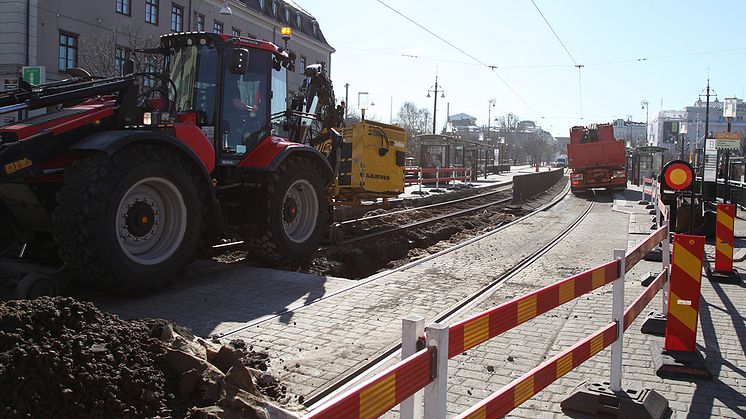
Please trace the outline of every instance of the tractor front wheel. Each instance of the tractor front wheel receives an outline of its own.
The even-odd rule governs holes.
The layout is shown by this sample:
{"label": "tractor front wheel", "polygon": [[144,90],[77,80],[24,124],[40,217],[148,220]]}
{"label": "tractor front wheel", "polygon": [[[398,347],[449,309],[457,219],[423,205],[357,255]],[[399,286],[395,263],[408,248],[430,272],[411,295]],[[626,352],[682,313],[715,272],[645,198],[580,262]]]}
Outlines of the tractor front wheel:
{"label": "tractor front wheel", "polygon": [[325,228],[328,204],[325,185],[322,181],[323,176],[318,169],[310,160],[303,158],[290,158],[281,164],[278,170],[270,175],[266,188],[265,211],[266,218],[260,226],[258,232],[245,240],[249,248],[249,256],[271,265],[296,265],[305,261],[316,250]]}
{"label": "tractor front wheel", "polygon": [[60,255],[71,272],[90,284],[123,293],[140,293],[162,286],[173,278],[193,257],[201,233],[202,209],[195,177],[187,162],[175,153],[154,146],[135,146],[108,156],[98,155],[85,158],[77,162],[66,172],[65,183],[58,196],[58,206],[55,212],[55,237],[59,245]]}

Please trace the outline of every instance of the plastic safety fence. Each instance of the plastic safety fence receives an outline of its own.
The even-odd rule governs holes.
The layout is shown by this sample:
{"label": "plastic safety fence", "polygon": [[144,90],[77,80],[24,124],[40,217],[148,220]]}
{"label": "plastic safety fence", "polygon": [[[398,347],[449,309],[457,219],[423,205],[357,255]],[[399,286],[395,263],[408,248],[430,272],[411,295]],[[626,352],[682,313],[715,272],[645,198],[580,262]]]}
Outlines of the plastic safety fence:
{"label": "plastic safety fence", "polygon": [[528,199],[545,191],[557,183],[563,177],[564,173],[564,169],[556,169],[545,172],[542,172],[518,175],[513,177],[513,202],[519,202]]}
{"label": "plastic safety fence", "polygon": [[319,418],[352,419],[365,418],[376,418],[416,393],[432,381],[431,370],[435,348],[428,348],[390,368],[372,379],[350,390],[340,397],[318,408],[304,418]]}
{"label": "plastic safety fence", "polygon": [[645,239],[645,240],[637,244],[634,248],[627,252],[625,259],[625,272],[629,272],[632,267],[641,260],[663,240],[668,238],[669,230],[668,226],[664,226],[659,228]]}
{"label": "plastic safety fence", "polygon": [[496,336],[578,297],[602,286],[612,282],[618,278],[620,264],[616,260],[571,277],[501,305],[475,316],[450,326],[449,331],[449,359]]}
{"label": "plastic safety fence", "polygon": [[[457,417],[473,419],[502,417],[542,390],[616,341],[617,333],[617,323],[611,323],[606,326],[517,379],[489,397]],[[667,280],[667,272],[665,268],[637,299],[625,310],[624,323],[626,330],[652,300]]]}
{"label": "plastic safety fence", "polygon": [[625,310],[624,317],[624,330],[626,331],[644,309],[652,300],[665,283],[667,279],[667,270],[665,269],[658,274],[656,278],[638,298]]}
{"label": "plastic safety fence", "polygon": [[461,414],[457,417],[473,419],[502,417],[567,373],[610,345],[616,340],[617,332],[617,323],[611,323],[595,333],[584,339],[566,351],[545,362],[533,370],[512,382],[488,398]]}

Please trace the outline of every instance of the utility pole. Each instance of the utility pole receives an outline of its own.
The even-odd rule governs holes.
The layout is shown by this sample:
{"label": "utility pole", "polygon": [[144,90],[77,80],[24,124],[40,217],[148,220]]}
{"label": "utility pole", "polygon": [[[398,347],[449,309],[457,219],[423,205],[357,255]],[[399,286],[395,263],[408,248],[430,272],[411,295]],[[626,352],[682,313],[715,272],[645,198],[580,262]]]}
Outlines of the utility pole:
{"label": "utility pole", "polygon": [[496,99],[495,100],[494,98],[489,100],[488,105],[488,118],[487,131],[485,137],[485,141],[489,143],[489,138],[491,123],[491,107],[495,107]]}

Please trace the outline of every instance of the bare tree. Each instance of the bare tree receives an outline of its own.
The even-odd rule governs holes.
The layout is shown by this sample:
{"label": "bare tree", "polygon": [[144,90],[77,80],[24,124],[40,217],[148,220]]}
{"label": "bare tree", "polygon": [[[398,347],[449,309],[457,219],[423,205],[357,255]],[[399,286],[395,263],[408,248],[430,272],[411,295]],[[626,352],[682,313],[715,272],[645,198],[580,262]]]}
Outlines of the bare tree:
{"label": "bare tree", "polygon": [[429,111],[425,108],[419,108],[412,102],[404,102],[397,114],[397,122],[401,127],[405,129],[407,136],[407,152],[409,156],[417,157],[416,151],[418,147],[418,143],[416,139],[417,135],[427,132],[427,126],[430,116]]}
{"label": "bare tree", "polygon": [[510,132],[516,132],[518,128],[518,124],[521,119],[515,114],[509,111],[509,113],[496,117],[497,124],[501,131]]}
{"label": "bare tree", "polygon": [[[154,48],[160,43],[157,35],[143,32],[142,27],[130,22],[106,34],[96,33],[86,37],[81,36],[79,52],[81,61],[81,67],[85,68],[93,75],[99,77],[111,77],[118,76],[121,69],[117,67],[115,57],[117,48],[127,52],[127,58],[132,57],[135,62],[136,71],[147,71],[153,68],[159,68],[161,61],[161,56],[153,53],[130,53],[134,49]],[[126,57],[121,57],[123,62]]]}

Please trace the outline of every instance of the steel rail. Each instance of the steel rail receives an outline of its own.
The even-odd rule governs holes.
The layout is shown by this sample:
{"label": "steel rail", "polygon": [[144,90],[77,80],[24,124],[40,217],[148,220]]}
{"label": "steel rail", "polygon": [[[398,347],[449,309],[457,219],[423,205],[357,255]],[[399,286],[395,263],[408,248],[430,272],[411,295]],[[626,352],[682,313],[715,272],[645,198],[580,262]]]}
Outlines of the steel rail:
{"label": "steel rail", "polygon": [[[430,321],[440,323],[447,322],[478,304],[488,297],[495,290],[505,282],[533,264],[564,239],[568,235],[590,214],[595,202],[593,200],[584,211],[567,227],[550,241],[543,246],[514,265],[490,283],[460,302],[438,315]],[[310,410],[326,402],[351,386],[354,382],[370,373],[379,369],[397,355],[401,348],[401,343],[398,343],[383,351],[366,363],[325,388],[315,393],[311,394],[303,404]],[[541,211],[547,208],[543,208],[531,214]],[[568,192],[566,188],[564,195]],[[556,204],[559,200],[551,204]]]}
{"label": "steel rail", "polygon": [[354,284],[327,294],[317,299],[292,306],[272,314],[269,314],[226,331],[215,334],[211,337],[222,339],[258,325],[282,316],[287,313],[304,309],[312,305],[371,283],[382,279],[392,274],[425,262],[431,259],[453,251],[491,235],[495,234],[513,225],[521,222],[529,218],[534,215],[547,210],[559,203],[569,192],[569,182],[564,190],[554,199],[545,205],[524,216],[512,221],[486,233],[457,244],[441,251],[390,270],[384,271],[367,278],[359,281]]}
{"label": "steel rail", "polygon": [[497,190],[465,197],[432,204],[414,207],[396,211],[389,212],[368,217],[363,217],[339,222],[338,224],[342,226],[368,221],[409,212],[420,210],[435,208],[437,207],[450,205],[471,200],[474,200],[498,193],[507,191],[512,189],[512,181],[508,184],[504,184],[499,186],[508,186]]}
{"label": "steel rail", "polygon": [[503,204],[512,200],[512,198],[506,198],[504,199],[470,208],[459,210],[455,212],[451,212],[426,219],[417,221],[387,229],[359,236],[337,243],[326,248],[329,249],[340,246],[348,245],[354,243],[364,240],[368,240],[377,237],[402,232],[415,227],[422,226],[448,219],[453,218],[493,206]]}

